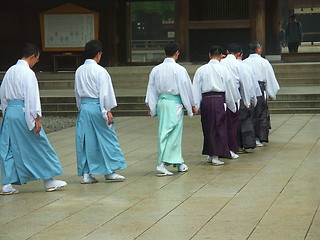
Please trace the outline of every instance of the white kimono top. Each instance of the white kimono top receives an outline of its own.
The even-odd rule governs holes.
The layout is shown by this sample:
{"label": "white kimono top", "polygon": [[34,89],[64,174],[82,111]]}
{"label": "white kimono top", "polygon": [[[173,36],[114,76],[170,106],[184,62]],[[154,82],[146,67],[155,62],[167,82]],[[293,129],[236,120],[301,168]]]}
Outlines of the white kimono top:
{"label": "white kimono top", "polygon": [[25,117],[28,128],[31,131],[35,126],[35,119],[42,116],[40,99],[39,95],[38,82],[34,71],[30,68],[28,63],[24,60],[18,60],[16,64],[9,68],[4,77],[1,86],[0,90],[1,108],[4,113],[8,105],[8,100],[24,100],[24,105]]}
{"label": "white kimono top", "polygon": [[267,60],[263,58],[258,54],[250,54],[248,58],[244,60],[245,63],[251,66],[254,72],[255,76],[255,80],[258,81],[265,82],[266,84],[266,95],[268,95],[264,97],[269,97],[273,99],[276,99],[276,95],[278,91],[280,88],[276,78],[272,67],[268,60]]}
{"label": "white kimono top", "polygon": [[227,106],[231,111],[236,112],[236,106],[235,104],[240,98],[238,89],[227,68],[222,65],[218,60],[212,59],[208,63],[198,68],[194,76],[193,83],[194,96],[195,100],[195,106],[199,110],[202,98],[202,93],[213,92],[225,92],[225,99]]}
{"label": "white kimono top", "polygon": [[251,85],[252,90],[255,95],[251,100],[253,105],[256,106],[257,102],[257,97],[262,95],[260,87],[258,83],[258,81],[256,81],[254,75],[255,77],[252,67],[247,64],[245,64],[242,60],[238,59],[238,60],[241,64],[242,70],[243,71],[246,78],[250,79]]}
{"label": "white kimono top", "polygon": [[153,68],[149,76],[149,80],[147,90],[145,102],[148,107],[150,108],[151,116],[156,116],[157,112],[157,108],[158,98],[161,93],[165,93],[173,95],[180,95],[183,104],[189,116],[193,116],[192,110],[192,106],[195,106],[192,88],[192,84],[189,76],[185,68],[180,65],[172,58],[165,58],[163,62]]}
{"label": "white kimono top", "polygon": [[106,69],[101,66],[97,64],[97,62],[91,59],[86,59],[83,65],[82,65],[76,70],[75,77],[75,93],[77,105],[78,109],[80,109],[81,102],[81,98],[99,98],[100,103],[100,107],[103,118],[107,121],[108,120],[107,113],[109,111],[113,108],[117,106],[116,100],[113,87],[110,76]]}
{"label": "white kimono top", "polygon": [[228,53],[227,57],[221,60],[221,64],[228,68],[233,78],[236,82],[237,86],[240,90],[240,94],[243,101],[246,107],[249,107],[251,104],[251,99],[255,97],[255,94],[252,89],[252,85],[251,81],[246,75],[241,66],[241,62],[238,61],[234,55]]}

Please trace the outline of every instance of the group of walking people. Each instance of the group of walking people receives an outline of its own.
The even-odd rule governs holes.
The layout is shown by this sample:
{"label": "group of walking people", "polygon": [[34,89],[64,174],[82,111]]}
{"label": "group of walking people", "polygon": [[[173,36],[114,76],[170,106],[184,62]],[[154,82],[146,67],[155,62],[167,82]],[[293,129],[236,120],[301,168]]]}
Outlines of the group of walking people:
{"label": "group of walking people", "polygon": [[157,170],[160,177],[174,174],[165,167],[171,165],[176,166],[178,171],[183,172],[189,169],[184,162],[181,149],[183,120],[183,106],[190,118],[200,110],[202,127],[204,140],[202,154],[207,156],[207,161],[215,165],[221,165],[225,163],[218,158],[239,158],[238,153],[245,153],[247,149],[252,149],[258,146],[263,146],[268,140],[270,121],[267,100],[275,99],[279,86],[272,67],[268,60],[261,57],[262,47],[257,41],[249,44],[250,56],[242,62],[243,52],[241,46],[235,43],[228,45],[227,56],[223,55],[222,47],[212,45],[208,54],[210,61],[206,64],[197,69],[192,83],[186,69],[176,62],[180,53],[179,43],[169,42],[165,48],[166,57],[162,63],[152,69],[150,74],[146,97],[146,103],[149,108],[149,115],[158,117],[159,126],[158,133],[158,163]]}
{"label": "group of walking people", "polygon": [[[171,42],[165,46],[165,60],[151,71],[145,100],[149,115],[158,117],[158,161],[156,169],[159,177],[173,175],[166,167],[171,164],[180,172],[188,171],[188,167],[184,162],[181,150],[184,109],[190,117],[200,110],[204,141],[202,153],[207,156],[209,162],[217,166],[225,163],[218,158],[239,158],[238,153],[257,146],[263,146],[263,142],[268,142],[268,133],[270,125],[267,104],[267,99],[275,99],[279,87],[270,63],[260,56],[262,49],[258,42],[249,43],[250,56],[242,62],[242,50],[239,44],[231,44],[228,48],[226,58],[222,52],[222,48],[218,46],[211,47],[209,53],[210,61],[196,71],[192,84],[186,69],[177,63],[180,52],[179,43]],[[59,159],[47,138],[40,121],[42,115],[38,85],[35,73],[31,69],[39,61],[40,51],[35,44],[26,44],[20,60],[5,73],[0,89],[1,108],[3,116],[0,132],[0,157],[2,181],[3,186],[0,194],[9,195],[20,192],[11,185],[20,185],[35,180],[43,180],[46,191],[50,192],[65,187],[68,183],[53,178],[63,173]],[[85,45],[85,62],[75,72],[75,95],[79,112],[76,125],[76,148],[78,175],[82,177],[82,184],[91,184],[99,182],[93,175],[104,175],[106,180],[123,182],[126,178],[115,171],[126,168],[126,162],[114,129],[112,110],[117,104],[110,76],[105,68],[99,65],[102,54],[102,43],[93,39]]]}

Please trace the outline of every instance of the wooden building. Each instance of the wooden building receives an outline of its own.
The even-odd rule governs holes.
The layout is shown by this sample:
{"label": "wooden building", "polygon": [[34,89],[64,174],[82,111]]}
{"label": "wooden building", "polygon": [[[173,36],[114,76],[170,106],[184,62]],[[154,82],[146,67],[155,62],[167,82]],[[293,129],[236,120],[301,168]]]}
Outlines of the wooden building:
{"label": "wooden building", "polygon": [[[28,0],[12,0],[8,1],[1,1],[0,16],[0,44],[1,48],[0,71],[5,71],[10,66],[14,64],[21,54],[21,49],[26,42],[32,42],[43,47],[40,19],[40,14],[69,3],[99,14],[99,21],[98,39],[104,44],[102,66],[116,66],[153,64],[159,61],[164,43],[170,40],[177,40],[181,46],[180,61],[189,62],[207,62],[207,52],[210,45],[215,44],[224,47],[233,42],[239,42],[245,50],[248,43],[253,40],[258,40],[263,44],[266,54],[277,54],[277,22],[282,19],[286,19],[294,9],[294,2],[292,6],[292,0],[173,0],[169,1],[111,0]],[[53,71],[53,55],[61,54],[65,51],[56,51],[43,51],[40,58],[40,62],[35,66],[35,71]],[[168,7],[164,5],[156,5],[156,11],[162,12],[154,14],[147,6],[148,12],[143,12],[141,3],[152,4],[169,4]],[[71,59],[62,58],[59,64],[74,67]],[[72,54],[81,54],[80,50],[74,50]],[[318,0],[313,0],[317,5]]]}

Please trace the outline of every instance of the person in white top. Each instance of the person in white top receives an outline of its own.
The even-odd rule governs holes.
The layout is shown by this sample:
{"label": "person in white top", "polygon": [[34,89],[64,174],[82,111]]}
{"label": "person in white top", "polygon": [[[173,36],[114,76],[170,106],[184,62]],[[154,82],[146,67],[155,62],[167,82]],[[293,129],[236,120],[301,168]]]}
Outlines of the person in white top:
{"label": "person in white top", "polygon": [[196,108],[201,110],[201,120],[204,139],[202,155],[208,155],[208,161],[214,165],[221,165],[225,163],[217,158],[219,157],[231,158],[231,155],[228,143],[228,135],[226,115],[226,110],[227,106],[233,113],[237,111],[236,103],[238,96],[238,89],[227,68],[220,64],[220,60],[222,59],[222,48],[218,46],[212,46],[209,51],[209,55],[210,61],[196,70],[193,81],[193,86]]}
{"label": "person in white top", "polygon": [[[242,53],[242,49],[240,45],[236,43],[233,43],[228,46],[227,57],[221,60],[221,64],[228,68],[233,78],[236,83],[239,90],[239,93],[243,102],[244,106],[248,108],[251,106],[251,102],[255,95],[252,88],[251,80],[247,78],[244,71],[242,71],[241,62],[238,61],[237,58]],[[227,113],[228,128],[229,140],[229,147],[231,151],[232,158],[236,158],[240,157],[234,153],[239,151],[239,148],[237,140],[238,125],[239,111],[233,113],[228,110]],[[238,110],[240,107],[240,99],[237,104]]]}
{"label": "person in white top", "polygon": [[253,42],[249,44],[249,49],[250,53],[249,57],[244,60],[244,64],[245,63],[251,66],[255,76],[255,80],[259,83],[262,94],[262,96],[258,97],[257,105],[254,109],[253,119],[253,123],[255,128],[256,140],[256,146],[264,146],[263,142],[267,142],[270,140],[268,139],[270,124],[270,118],[268,110],[267,100],[275,100],[277,92],[280,88],[272,67],[269,61],[261,57],[262,50],[262,46],[257,42]]}
{"label": "person in white top", "polygon": [[183,116],[184,114],[183,107],[187,110],[187,114],[191,117],[197,113],[194,102],[191,80],[185,68],[178,64],[176,62],[180,53],[179,44],[175,42],[169,42],[165,47],[165,51],[166,57],[162,63],[154,67],[150,73],[145,102],[148,107],[148,114],[154,117],[158,115],[158,121],[159,125],[158,132],[158,165],[156,169],[159,173],[158,176],[163,176],[172,175],[173,173],[166,169],[165,165],[173,165],[178,167],[178,171],[183,172],[188,170],[187,166],[184,162],[181,149],[183,124]]}
{"label": "person in white top", "polygon": [[3,186],[1,194],[8,195],[20,192],[14,188],[13,189],[12,184],[18,185],[25,184],[29,181],[40,180],[44,180],[44,186],[47,192],[54,191],[67,185],[66,181],[51,179],[63,173],[60,162],[55,152],[51,146],[43,129],[40,120],[42,115],[37,78],[35,74],[31,69],[39,60],[40,54],[39,48],[34,44],[29,44],[25,45],[21,59],[7,71],[3,79],[0,90],[0,94],[1,108],[4,115],[0,131],[0,157],[2,181]]}
{"label": "person in white top", "polygon": [[246,107],[241,98],[240,105],[238,123],[238,134],[237,134],[239,149],[239,153],[247,153],[246,149],[253,149],[256,147],[255,134],[253,123],[252,111],[253,107],[255,107],[257,103],[257,97],[262,95],[261,92],[260,87],[257,81],[255,81],[253,71],[251,67],[242,61],[243,53],[241,53],[237,58],[240,63],[242,73],[245,78],[251,80],[246,82],[248,83],[255,95],[251,98],[251,104],[250,108]]}
{"label": "person in white top", "polygon": [[113,116],[111,109],[117,106],[117,104],[110,76],[105,68],[99,65],[102,54],[102,44],[97,40],[92,40],[85,45],[85,53],[86,61],[76,70],[75,77],[75,93],[77,104],[79,111],[76,128],[76,146],[78,173],[79,176],[83,176],[82,184],[91,184],[99,181],[91,175],[105,175],[105,180],[122,181],[126,178],[114,171],[126,168],[126,163],[118,140],[114,128]]}

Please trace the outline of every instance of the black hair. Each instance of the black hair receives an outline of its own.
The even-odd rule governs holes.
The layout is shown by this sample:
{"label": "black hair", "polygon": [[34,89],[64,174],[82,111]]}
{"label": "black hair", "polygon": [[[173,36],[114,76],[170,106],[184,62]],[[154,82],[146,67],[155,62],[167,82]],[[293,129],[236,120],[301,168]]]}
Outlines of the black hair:
{"label": "black hair", "polygon": [[33,55],[38,56],[40,54],[40,50],[38,46],[36,44],[30,43],[26,43],[23,49],[22,54],[22,58],[27,58]]}
{"label": "black hair", "polygon": [[178,51],[180,51],[180,47],[178,43],[173,41],[169,41],[171,42],[167,43],[164,50],[165,50],[165,53],[167,57],[171,57]]}
{"label": "black hair", "polygon": [[260,43],[258,41],[255,41],[251,42],[248,46],[250,55],[251,54],[255,54],[257,50],[257,49],[262,47]]}
{"label": "black hair", "polygon": [[210,55],[213,57],[219,57],[223,52],[222,47],[218,46],[211,46],[209,50]]}
{"label": "black hair", "polygon": [[296,19],[296,15],[294,14],[290,16],[290,20],[292,17],[292,19]]}
{"label": "black hair", "polygon": [[230,53],[234,54],[238,53],[242,53],[243,52],[241,47],[240,44],[236,43],[231,43],[228,47],[228,49],[227,49]]}
{"label": "black hair", "polygon": [[101,52],[102,52],[102,43],[100,41],[96,40],[90,40],[85,46],[85,55],[86,59],[91,59],[95,58],[98,53]]}

